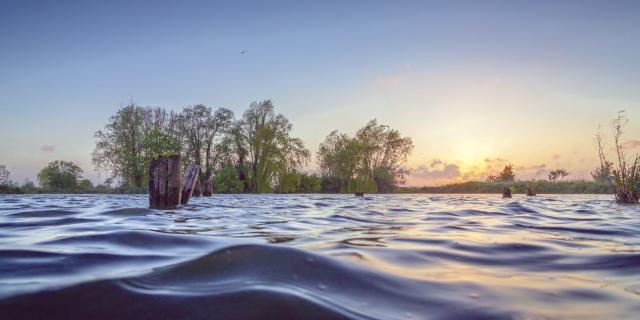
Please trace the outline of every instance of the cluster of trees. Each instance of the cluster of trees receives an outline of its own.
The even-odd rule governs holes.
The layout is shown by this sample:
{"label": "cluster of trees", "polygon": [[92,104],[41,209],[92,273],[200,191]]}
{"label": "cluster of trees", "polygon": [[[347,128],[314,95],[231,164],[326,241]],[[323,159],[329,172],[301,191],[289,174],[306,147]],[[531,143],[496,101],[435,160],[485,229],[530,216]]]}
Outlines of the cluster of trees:
{"label": "cluster of trees", "polygon": [[[512,164],[509,164],[504,167],[503,171],[497,174],[490,175],[486,178],[486,182],[491,183],[513,182],[516,181],[516,176],[514,172]],[[569,175],[568,171],[562,168],[558,168],[560,169],[550,170],[548,176],[549,182],[557,182],[559,178],[562,180]],[[599,180],[593,179],[597,182]]]}
{"label": "cluster of trees", "polygon": [[240,118],[236,119],[232,111],[225,108],[212,109],[203,105],[188,106],[179,112],[169,112],[160,108],[142,107],[132,104],[121,109],[110,118],[104,129],[95,133],[97,142],[92,155],[92,160],[97,169],[111,172],[124,188],[133,192],[143,192],[147,186],[149,160],[160,155],[181,154],[184,163],[195,163],[200,167],[200,180],[213,180],[214,192],[319,192],[319,178],[303,173],[301,168],[309,162],[310,154],[302,140],[291,135],[292,125],[284,115],[276,113],[270,99],[259,102],[253,102]]}
{"label": "cluster of trees", "polygon": [[516,178],[513,169],[513,164],[509,164],[504,167],[503,171],[497,174],[493,175],[489,175],[486,179],[487,182],[510,182],[515,181]]}
{"label": "cluster of trees", "polygon": [[372,120],[352,137],[334,131],[328,135],[318,151],[318,160],[321,170],[321,176],[303,172],[303,168],[310,161],[310,153],[301,139],[292,136],[292,124],[284,115],[276,113],[270,100],[251,103],[248,109],[237,119],[231,110],[224,108],[212,109],[203,105],[185,107],[179,113],[158,108],[142,107],[132,104],[124,107],[111,117],[103,129],[95,133],[96,145],[92,155],[92,160],[97,169],[110,172],[123,188],[132,192],[144,192],[147,186],[149,160],[160,155],[181,154],[184,164],[194,163],[199,166],[202,180],[211,180],[216,193],[265,192],[291,193],[336,192],[391,192],[404,178],[408,172],[403,166],[413,147],[411,139],[401,136],[399,132]]}
{"label": "cluster of trees", "polygon": [[408,171],[404,166],[413,148],[412,140],[408,137],[402,137],[400,133],[386,125],[378,124],[376,120],[371,120],[352,137],[346,134],[335,131],[331,132],[320,145],[317,155],[322,175],[322,189],[327,192],[375,192],[384,193],[393,192],[396,186],[402,183]]}
{"label": "cluster of trees", "polygon": [[96,193],[105,193],[111,191],[109,187],[103,185],[94,187],[91,181],[82,177],[83,170],[73,162],[57,160],[50,163],[38,173],[37,178],[40,185],[36,185],[33,181],[27,180],[21,185],[13,181],[9,180],[10,173],[4,165],[0,165],[0,193]]}

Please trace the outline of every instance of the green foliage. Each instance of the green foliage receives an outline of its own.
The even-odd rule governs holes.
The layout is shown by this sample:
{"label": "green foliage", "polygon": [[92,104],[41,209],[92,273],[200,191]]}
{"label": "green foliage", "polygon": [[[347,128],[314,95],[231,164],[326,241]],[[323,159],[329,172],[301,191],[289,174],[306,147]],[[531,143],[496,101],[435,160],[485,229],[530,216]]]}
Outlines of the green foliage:
{"label": "green foliage", "polygon": [[411,138],[401,136],[399,132],[385,125],[379,125],[376,120],[371,120],[352,137],[334,131],[330,133],[320,145],[317,155],[323,177],[323,190],[327,191],[336,189],[336,183],[339,192],[392,192],[398,184],[404,182],[404,177],[408,172],[403,166],[413,148]]}
{"label": "green foliage", "polygon": [[245,113],[235,132],[240,141],[240,151],[248,156],[248,164],[250,171],[248,178],[250,192],[271,192],[278,183],[278,177],[284,177],[285,173],[295,170],[306,163],[310,155],[302,140],[290,136],[292,126],[287,118],[280,114],[276,114],[270,100],[266,100],[259,103],[253,102]]}
{"label": "green foliage", "polygon": [[310,174],[301,174],[300,184],[298,190],[299,193],[317,193],[321,191],[322,184],[322,178],[314,174],[308,175]]}
{"label": "green foliage", "polygon": [[611,194],[615,191],[611,184],[592,181],[585,181],[581,180],[573,181],[564,181],[552,182],[544,180],[540,180],[534,181],[531,180],[527,181],[503,182],[493,182],[471,181],[441,186],[414,188],[399,188],[398,192],[409,193],[488,193],[501,194],[505,187],[510,187],[513,193],[520,193],[525,194],[529,186],[534,186],[537,193],[556,194]]}
{"label": "green foliage", "polygon": [[8,181],[3,184],[0,184],[0,194],[17,194],[22,193],[19,186],[15,183],[11,181]]}
{"label": "green foliage", "polygon": [[550,182],[555,182],[560,178],[561,180],[565,178],[564,177],[568,176],[570,174],[564,169],[556,169],[551,171],[550,171],[548,175],[548,178]]}
{"label": "green foliage", "polygon": [[77,192],[78,188],[78,181],[81,177],[82,169],[73,163],[66,161],[57,160],[49,163],[46,167],[42,169],[38,175],[39,182],[43,189],[47,192],[59,193],[64,192]]}
{"label": "green foliage", "polygon": [[142,143],[142,148],[144,151],[145,163],[149,163],[153,159],[162,156],[169,156],[175,154],[180,154],[180,144],[176,137],[163,132],[157,128],[151,128],[146,131]]}
{"label": "green foliage", "polygon": [[237,169],[231,166],[227,166],[218,170],[214,173],[213,180],[213,190],[217,193],[239,193],[243,192],[243,182],[238,178]]}
{"label": "green foliage", "polygon": [[92,182],[88,179],[83,179],[78,182],[78,192],[85,193],[90,193],[94,191],[94,187]]}
{"label": "green foliage", "polygon": [[173,120],[173,126],[180,141],[184,146],[184,154],[183,159],[189,163],[195,163],[200,167],[200,171],[203,179],[208,180],[211,176],[219,158],[228,155],[221,155],[216,151],[221,151],[216,146],[220,144],[224,137],[233,126],[233,112],[225,108],[219,108],[214,113],[210,107],[199,104],[191,107],[185,107],[181,113],[177,114]]}
{"label": "green foliage", "polygon": [[[165,153],[164,146],[160,145],[158,140],[166,140],[165,136],[158,133],[170,130],[170,117],[165,110],[158,108],[145,108],[132,104],[121,109],[111,117],[103,130],[95,132],[96,145],[92,155],[92,160],[97,170],[107,170],[115,177],[121,178],[123,187],[133,189],[143,189],[147,183],[148,175],[148,161],[154,154]],[[149,133],[152,137],[146,137]]]}
{"label": "green foliage", "polygon": [[321,191],[321,178],[316,175],[311,175],[304,173],[295,171],[291,172],[285,173],[280,176],[277,186],[274,191],[278,193],[317,193]]}
{"label": "green foliage", "polygon": [[40,190],[33,181],[31,181],[27,179],[20,187],[20,189],[21,193],[28,194],[33,194],[38,193],[41,191]]}

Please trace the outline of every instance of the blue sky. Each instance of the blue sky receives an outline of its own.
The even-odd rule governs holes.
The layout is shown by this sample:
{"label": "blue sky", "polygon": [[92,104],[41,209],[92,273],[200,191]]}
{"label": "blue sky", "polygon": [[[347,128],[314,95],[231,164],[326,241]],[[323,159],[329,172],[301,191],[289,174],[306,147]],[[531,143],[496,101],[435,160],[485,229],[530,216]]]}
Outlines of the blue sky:
{"label": "blue sky", "polygon": [[541,168],[565,167],[577,178],[586,176],[596,160],[591,138],[599,123],[608,129],[608,120],[623,108],[631,119],[626,138],[640,140],[640,1],[275,1],[271,2],[147,1],[0,1],[0,162],[9,166],[13,180],[35,179],[37,171],[53,159],[76,161],[95,182],[98,178],[90,162],[94,132],[103,126],[108,117],[131,98],[139,104],[176,109],[199,103],[214,107],[229,107],[239,115],[253,100],[272,99],[278,111],[292,119],[295,134],[304,139],[313,152],[325,135],[335,128],[350,134],[373,117],[413,137],[416,148],[408,164],[415,172],[409,183],[420,185],[479,178],[508,161],[520,168],[521,176],[531,176]]}

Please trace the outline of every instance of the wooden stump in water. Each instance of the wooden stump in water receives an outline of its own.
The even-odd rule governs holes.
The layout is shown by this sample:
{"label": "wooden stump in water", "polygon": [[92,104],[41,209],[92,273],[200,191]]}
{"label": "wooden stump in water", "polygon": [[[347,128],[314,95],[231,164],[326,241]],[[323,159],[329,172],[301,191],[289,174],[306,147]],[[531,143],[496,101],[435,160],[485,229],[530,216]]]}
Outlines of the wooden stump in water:
{"label": "wooden stump in water", "polygon": [[193,193],[196,182],[198,178],[199,169],[198,165],[194,164],[190,164],[187,168],[185,172],[184,181],[184,186],[182,190],[181,201],[183,205],[188,203],[189,200]]}
{"label": "wooden stump in water", "polygon": [[193,196],[196,197],[201,197],[202,195],[202,185],[200,180],[196,181],[193,192]]}
{"label": "wooden stump in water", "polygon": [[526,193],[527,196],[536,196],[536,192],[532,189],[534,188],[528,187]]}
{"label": "wooden stump in water", "polygon": [[359,197],[363,197],[364,196],[364,192],[355,192],[355,196]]}
{"label": "wooden stump in water", "polygon": [[157,159],[152,160],[149,167],[149,200],[150,208],[157,209],[173,209],[180,204],[181,195],[180,158],[179,154],[170,156],[162,156]]}
{"label": "wooden stump in water", "polygon": [[503,193],[502,197],[505,198],[512,198],[512,196],[510,188],[506,187],[503,189]]}
{"label": "wooden stump in water", "polygon": [[209,179],[208,181],[203,181],[202,184],[203,196],[212,196],[212,183]]}

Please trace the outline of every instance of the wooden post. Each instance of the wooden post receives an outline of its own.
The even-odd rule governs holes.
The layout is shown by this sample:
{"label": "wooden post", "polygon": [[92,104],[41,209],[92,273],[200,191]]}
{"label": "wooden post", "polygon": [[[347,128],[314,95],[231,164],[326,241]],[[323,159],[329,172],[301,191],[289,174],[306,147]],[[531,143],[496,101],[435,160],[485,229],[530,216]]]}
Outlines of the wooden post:
{"label": "wooden post", "polygon": [[194,197],[201,197],[202,195],[202,185],[200,180],[197,180],[194,187],[193,194]]}
{"label": "wooden post", "polygon": [[203,196],[212,196],[212,182],[209,180],[202,182]]}
{"label": "wooden post", "polygon": [[181,201],[182,205],[187,204],[191,196],[192,196],[195,185],[198,178],[199,168],[197,164],[190,164],[187,168],[185,172],[184,181],[184,186],[182,190]]}
{"label": "wooden post", "polygon": [[512,198],[512,196],[511,191],[509,187],[505,187],[503,190],[503,196],[501,197],[506,198]]}
{"label": "wooden post", "polygon": [[173,155],[168,157],[162,156],[152,160],[149,166],[149,200],[150,208],[159,209],[173,209],[180,204],[180,155]]}

